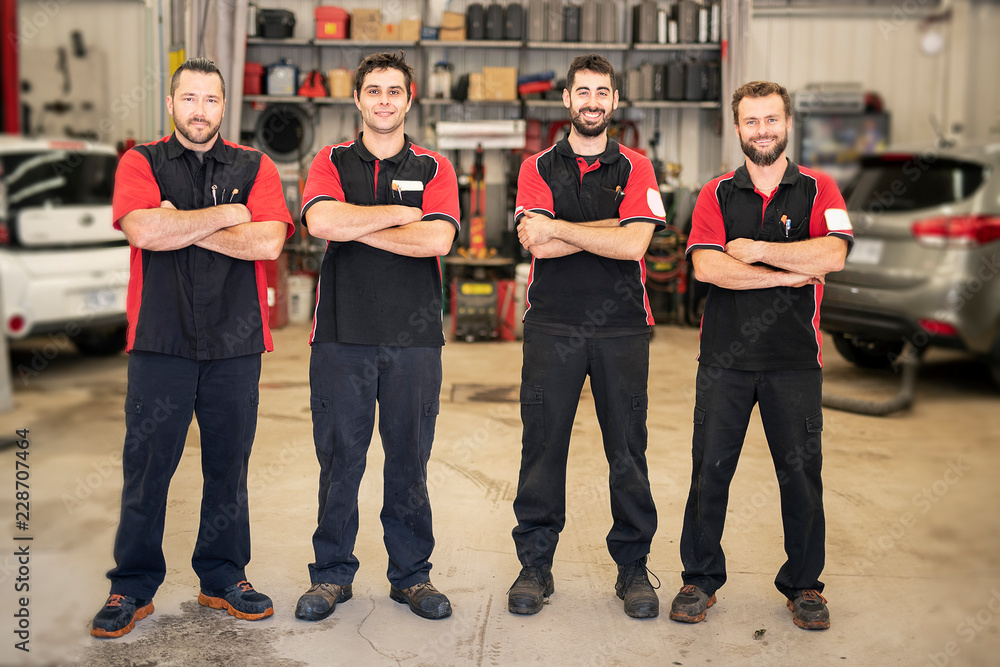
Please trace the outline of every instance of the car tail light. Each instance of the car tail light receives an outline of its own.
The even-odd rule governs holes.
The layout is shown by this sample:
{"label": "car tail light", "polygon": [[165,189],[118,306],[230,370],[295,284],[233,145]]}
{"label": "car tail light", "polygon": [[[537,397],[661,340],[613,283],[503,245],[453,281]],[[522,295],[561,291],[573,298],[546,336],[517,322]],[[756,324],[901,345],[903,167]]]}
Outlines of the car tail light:
{"label": "car tail light", "polygon": [[984,215],[970,215],[966,216],[947,216],[922,220],[914,222],[912,226],[912,232],[917,241],[925,245],[936,247],[943,247],[950,244],[955,245],[984,245],[1000,239],[1000,217]]}
{"label": "car tail light", "polygon": [[4,222],[0,222],[0,246],[7,246],[11,245],[11,236],[10,231],[8,227]]}
{"label": "car tail light", "polygon": [[946,322],[936,320],[920,319],[917,324],[928,333],[937,336],[950,336],[954,337],[958,336],[958,330],[952,325]]}
{"label": "car tail light", "polygon": [[23,316],[19,315],[13,315],[8,319],[7,324],[8,331],[14,334],[20,333],[24,329],[26,322]]}

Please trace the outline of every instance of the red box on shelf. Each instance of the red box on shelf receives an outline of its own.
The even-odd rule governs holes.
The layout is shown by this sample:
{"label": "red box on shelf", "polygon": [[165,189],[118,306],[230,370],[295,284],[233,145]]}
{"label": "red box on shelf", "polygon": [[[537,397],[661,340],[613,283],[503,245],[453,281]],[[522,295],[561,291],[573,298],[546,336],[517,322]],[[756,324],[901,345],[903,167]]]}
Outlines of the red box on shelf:
{"label": "red box on shelf", "polygon": [[264,67],[261,63],[251,62],[245,62],[243,90],[243,95],[259,95],[263,94],[262,85],[264,71]]}
{"label": "red box on shelf", "polygon": [[340,7],[324,6],[315,7],[316,33],[316,39],[322,40],[337,39],[346,39],[348,36],[348,28],[350,15],[348,11]]}

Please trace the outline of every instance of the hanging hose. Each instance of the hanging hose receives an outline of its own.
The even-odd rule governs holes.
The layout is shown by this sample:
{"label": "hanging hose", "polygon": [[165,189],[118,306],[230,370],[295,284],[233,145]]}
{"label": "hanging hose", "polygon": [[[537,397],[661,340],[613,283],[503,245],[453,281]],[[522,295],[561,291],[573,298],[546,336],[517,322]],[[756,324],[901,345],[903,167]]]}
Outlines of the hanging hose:
{"label": "hanging hose", "polygon": [[900,390],[896,396],[885,401],[876,401],[832,395],[824,393],[822,403],[824,407],[860,414],[875,416],[886,416],[911,407],[914,397],[915,387],[919,362],[919,358],[916,348],[908,341],[897,361],[902,367],[902,381]]}

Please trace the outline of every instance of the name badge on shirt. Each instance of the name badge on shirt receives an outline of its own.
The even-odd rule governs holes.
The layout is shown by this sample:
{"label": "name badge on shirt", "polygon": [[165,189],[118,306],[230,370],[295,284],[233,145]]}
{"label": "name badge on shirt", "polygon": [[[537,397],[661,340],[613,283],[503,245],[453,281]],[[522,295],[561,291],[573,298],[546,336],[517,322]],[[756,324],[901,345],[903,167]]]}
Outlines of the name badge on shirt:
{"label": "name badge on shirt", "polygon": [[401,194],[405,192],[419,192],[424,190],[424,184],[422,181],[414,180],[397,180],[393,179],[391,183],[391,188],[392,190]]}

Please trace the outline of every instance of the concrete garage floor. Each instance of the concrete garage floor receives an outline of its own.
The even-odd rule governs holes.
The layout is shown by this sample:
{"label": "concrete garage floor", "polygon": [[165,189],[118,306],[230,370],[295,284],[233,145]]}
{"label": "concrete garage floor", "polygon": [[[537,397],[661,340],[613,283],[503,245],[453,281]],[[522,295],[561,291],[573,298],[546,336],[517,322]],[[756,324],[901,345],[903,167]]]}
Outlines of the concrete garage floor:
{"label": "concrete garage floor", "polygon": [[[783,558],[776,482],[758,418],[753,420],[732,492],[726,538],[730,578],[704,623],[692,626],[670,622],[665,612],[680,583],[678,541],[688,480],[697,331],[660,326],[652,343],[649,467],[660,518],[650,565],[662,581],[660,618],[642,621],[627,618],[613,590],[616,571],[603,542],[610,523],[607,471],[589,389],[581,400],[570,457],[567,522],[554,567],[556,593],[541,614],[524,618],[507,613],[505,592],[519,571],[510,536],[521,432],[517,404],[508,400],[519,380],[520,349],[517,343],[447,344],[442,407],[429,475],[437,538],[432,581],[450,596],[456,613],[445,621],[424,621],[389,599],[379,521],[382,451],[374,442],[361,494],[360,568],[351,599],[325,621],[310,624],[293,618],[294,603],[307,586],[316,508],[317,471],[308,412],[307,327],[294,325],[276,332],[277,353],[265,355],[258,432],[250,469],[253,557],[249,579],[276,602],[274,617],[252,624],[197,605],[197,580],[190,568],[200,497],[198,430],[194,426],[171,490],[165,542],[169,574],[155,601],[156,612],[122,640],[102,641],[88,637],[89,622],[105,598],[120,496],[126,356],[88,360],[64,345],[39,374],[22,382],[15,373],[50,342],[40,338],[14,350],[16,410],[0,417],[0,435],[31,428],[30,654],[14,649],[17,566],[13,536],[15,449],[0,450],[5,518],[0,524],[0,664],[75,665],[523,665],[990,665],[1000,660],[1000,484],[1000,396],[983,368],[956,356],[931,352],[922,370],[915,408],[887,419],[827,411],[824,441],[828,555],[824,578],[834,626],[823,633],[797,629],[771,581]],[[826,391],[880,396],[896,390],[893,376],[849,368],[830,347],[827,352]],[[486,385],[487,402],[470,400],[469,385]]]}

